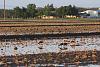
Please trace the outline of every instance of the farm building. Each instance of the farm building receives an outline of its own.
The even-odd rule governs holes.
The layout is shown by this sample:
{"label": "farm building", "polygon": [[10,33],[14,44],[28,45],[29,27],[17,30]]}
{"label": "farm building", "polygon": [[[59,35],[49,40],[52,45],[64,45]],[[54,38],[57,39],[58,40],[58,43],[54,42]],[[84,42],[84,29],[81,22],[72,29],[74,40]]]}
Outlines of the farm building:
{"label": "farm building", "polygon": [[100,18],[100,8],[97,10],[88,10],[81,12],[79,12],[80,16],[84,18]]}
{"label": "farm building", "polygon": [[99,19],[100,17],[100,7],[98,11],[97,9]]}
{"label": "farm building", "polygon": [[83,12],[80,12],[81,17],[82,17],[85,18],[83,17],[88,18],[97,18],[98,16],[98,12],[94,10],[87,10]]}

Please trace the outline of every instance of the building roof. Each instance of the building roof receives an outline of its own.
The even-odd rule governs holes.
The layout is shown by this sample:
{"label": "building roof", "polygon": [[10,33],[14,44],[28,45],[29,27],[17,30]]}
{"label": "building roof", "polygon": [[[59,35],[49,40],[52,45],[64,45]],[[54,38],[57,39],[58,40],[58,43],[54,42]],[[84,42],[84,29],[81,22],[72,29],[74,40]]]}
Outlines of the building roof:
{"label": "building roof", "polygon": [[100,13],[100,10],[98,10],[96,11]]}

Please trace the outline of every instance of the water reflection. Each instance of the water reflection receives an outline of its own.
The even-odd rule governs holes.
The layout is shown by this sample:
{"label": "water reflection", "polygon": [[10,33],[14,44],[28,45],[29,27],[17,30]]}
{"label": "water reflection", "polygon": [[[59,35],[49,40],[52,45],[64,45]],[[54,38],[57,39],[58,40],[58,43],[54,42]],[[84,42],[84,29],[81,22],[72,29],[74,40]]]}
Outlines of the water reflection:
{"label": "water reflection", "polygon": [[[89,37],[91,36],[87,37],[83,37],[84,36],[80,37],[75,37],[65,38],[61,38],[57,39],[59,38],[42,39],[38,39],[30,40],[31,39],[23,40],[9,40],[1,41],[0,44],[0,57],[3,59],[0,59],[0,64],[5,65],[6,65],[5,63],[7,63],[8,66],[10,64],[14,65],[14,67],[21,64],[21,66],[26,66],[26,67],[30,64],[32,65],[34,63],[38,66],[42,64],[43,63],[49,62],[48,63],[47,65],[51,64],[52,65],[54,63],[59,63],[60,65],[60,67],[64,67],[66,65],[63,63],[69,63],[67,67],[69,66],[70,67],[74,67],[78,64],[84,63],[85,64],[89,63],[89,64],[93,63],[98,64],[98,61],[100,60],[97,60],[100,55],[99,56],[100,46],[100,38],[99,36]],[[73,62],[76,65],[72,65]],[[86,67],[88,67],[90,66],[88,65],[86,65]],[[78,66],[81,67],[85,67],[85,66]],[[13,59],[17,59],[15,60],[13,62]],[[95,67],[97,66],[98,67],[98,65],[95,65]],[[91,67],[94,65],[90,65]],[[6,60],[10,59],[9,60],[9,61]],[[45,65],[44,63],[43,65]],[[12,65],[11,67],[13,67]],[[30,67],[32,67],[31,65]],[[6,61],[3,61],[4,60]],[[21,61],[22,60],[24,61]],[[26,64],[27,63],[29,64]]]}
{"label": "water reflection", "polygon": [[29,54],[33,54],[44,53],[53,52],[57,53],[61,51],[85,51],[97,49],[95,50],[99,51],[100,49],[99,45],[100,47],[100,39],[99,37],[97,38],[77,38],[63,39],[53,39],[39,40],[30,40],[22,41],[24,40],[12,41],[6,41],[5,39],[5,42],[0,42],[0,50],[1,48],[0,53],[1,57],[3,54],[8,55],[14,55],[14,48],[18,49],[16,51],[16,53],[20,55],[21,54],[27,54],[25,53]]}

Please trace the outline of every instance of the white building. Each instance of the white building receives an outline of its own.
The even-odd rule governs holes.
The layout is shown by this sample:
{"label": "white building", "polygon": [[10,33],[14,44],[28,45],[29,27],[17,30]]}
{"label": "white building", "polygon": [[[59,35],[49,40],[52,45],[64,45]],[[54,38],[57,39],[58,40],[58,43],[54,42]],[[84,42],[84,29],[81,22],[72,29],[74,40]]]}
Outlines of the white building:
{"label": "white building", "polygon": [[98,16],[98,12],[94,10],[87,10],[83,12],[79,12],[82,14],[86,14],[84,15],[82,16],[86,16],[88,18],[97,18]]}
{"label": "white building", "polygon": [[99,19],[100,17],[100,7],[98,11],[97,9]]}

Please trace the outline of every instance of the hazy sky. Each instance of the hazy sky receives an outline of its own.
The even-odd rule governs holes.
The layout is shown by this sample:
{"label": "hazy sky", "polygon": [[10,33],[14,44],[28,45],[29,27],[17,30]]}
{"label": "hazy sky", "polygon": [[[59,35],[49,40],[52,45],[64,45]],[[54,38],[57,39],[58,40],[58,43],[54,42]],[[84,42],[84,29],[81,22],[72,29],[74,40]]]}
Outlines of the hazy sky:
{"label": "hazy sky", "polygon": [[[6,0],[6,8],[14,8],[16,6],[21,6],[19,7],[25,6],[30,3],[35,3],[38,7],[42,7],[47,4],[54,4],[55,7],[58,7],[64,5],[69,5],[70,4],[75,5],[79,7],[100,7],[100,0]],[[3,8],[3,1],[5,0],[0,0],[0,8]]]}

